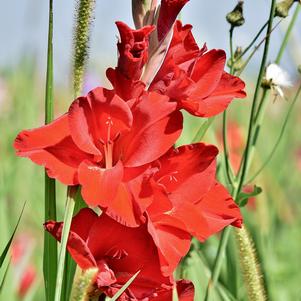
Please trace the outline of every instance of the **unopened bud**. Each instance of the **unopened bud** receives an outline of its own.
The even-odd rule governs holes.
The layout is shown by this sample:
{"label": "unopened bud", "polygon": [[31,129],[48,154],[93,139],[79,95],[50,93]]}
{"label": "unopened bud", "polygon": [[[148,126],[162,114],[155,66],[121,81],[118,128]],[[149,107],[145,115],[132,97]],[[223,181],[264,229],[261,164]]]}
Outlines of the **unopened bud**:
{"label": "unopened bud", "polygon": [[294,2],[298,2],[301,3],[301,0],[285,0],[276,4],[275,12],[275,16],[282,18],[284,18],[288,16],[290,8],[291,8]]}
{"label": "unopened bud", "polygon": [[148,25],[152,25],[154,22],[154,18],[155,12],[157,5],[157,0],[132,0],[132,14],[136,29],[142,28],[144,26]]}
{"label": "unopened bud", "polygon": [[238,3],[232,11],[226,15],[226,20],[230,23],[232,27],[237,27],[243,25],[245,21],[243,14],[243,1],[239,1]]}
{"label": "unopened bud", "polygon": [[230,58],[227,63],[227,65],[230,69],[232,66],[232,70],[235,72],[239,71],[243,66],[244,64],[241,54],[242,54],[242,47],[237,47],[232,59]]}
{"label": "unopened bud", "polygon": [[272,85],[272,80],[268,80],[264,78],[261,83],[261,87],[265,89],[271,89]]}

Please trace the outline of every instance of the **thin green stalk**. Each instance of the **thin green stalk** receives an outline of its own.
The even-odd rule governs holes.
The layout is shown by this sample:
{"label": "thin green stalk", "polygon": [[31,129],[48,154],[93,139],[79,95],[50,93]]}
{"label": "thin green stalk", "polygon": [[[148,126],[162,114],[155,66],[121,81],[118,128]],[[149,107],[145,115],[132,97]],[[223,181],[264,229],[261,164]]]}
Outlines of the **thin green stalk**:
{"label": "thin green stalk", "polygon": [[[234,175],[229,159],[227,135],[227,112],[226,109],[223,113],[223,124],[222,128],[223,136],[224,160],[225,164],[226,174],[228,182],[232,185],[234,181]],[[229,32],[230,48],[230,61],[233,62],[234,59],[233,48],[233,34],[234,28],[232,25]],[[232,64],[231,62],[230,73],[231,74],[233,74],[233,63]]]}
{"label": "thin green stalk", "polygon": [[294,98],[289,108],[287,113],[283,124],[279,135],[273,148],[270,154],[267,158],[266,160],[254,175],[248,179],[247,183],[249,183],[253,181],[262,171],[268,164],[274,155],[281,141],[285,131],[289,118],[293,110],[293,108],[301,92],[301,85],[300,85]]}
{"label": "thin green stalk", "polygon": [[[252,162],[252,158],[257,140],[263,119],[264,114],[268,101],[269,100],[265,97],[267,92],[267,88],[264,88],[262,100],[259,105],[255,119],[256,128],[254,134],[251,150],[251,160]],[[285,49],[288,43],[289,37],[296,22],[296,20],[300,10],[300,6],[298,5],[295,10],[294,14],[285,34],[284,38],[282,42],[275,61],[276,64],[279,64],[283,56],[284,52]],[[277,142],[275,146],[276,148],[272,150],[273,154],[276,149],[278,145]],[[262,172],[261,171],[262,166],[258,171],[258,172]],[[290,110],[289,109],[288,115],[290,114]],[[255,175],[257,176],[257,171]]]}
{"label": "thin green stalk", "polygon": [[229,160],[228,142],[227,135],[227,115],[226,111],[224,111],[223,116],[223,124],[222,128],[223,136],[224,160],[225,164],[226,174],[228,182],[232,185],[234,185],[235,180],[234,178],[234,174],[232,169],[231,164]]}
{"label": "thin green stalk", "polygon": [[[265,40],[266,40],[267,36],[265,36],[263,40],[260,41],[260,42],[253,50],[246,60],[243,65],[240,69],[238,73],[236,73],[236,76],[240,76],[252,58],[257,51]],[[276,25],[274,26],[269,35],[276,29],[283,20],[284,19],[280,19]]]}
{"label": "thin green stalk", "polygon": [[238,60],[243,57],[254,44],[258,38],[264,30],[268,24],[269,21],[267,21],[261,28],[258,32],[254,38],[250,43],[238,57],[237,60]]}
{"label": "thin green stalk", "polygon": [[58,266],[56,284],[55,293],[55,297],[54,301],[60,301],[61,297],[62,286],[64,273],[64,267],[65,261],[66,249],[72,218],[75,204],[74,197],[74,192],[72,188],[68,188],[67,202],[66,205],[64,217],[64,222],[62,232],[61,244],[60,249],[58,261]]}
{"label": "thin green stalk", "polygon": [[[52,301],[54,297],[57,269],[57,242],[46,230],[44,233],[44,241],[43,264],[44,281],[47,301]],[[52,41],[53,37],[53,0],[49,0],[49,18],[48,41],[47,64],[46,83],[45,106],[45,122],[46,124],[50,123],[53,119],[53,49]],[[44,211],[45,221],[50,220],[56,220],[56,197],[55,180],[49,178],[45,172],[45,207]]]}
{"label": "thin green stalk", "polygon": [[252,143],[254,120],[257,107],[257,103],[261,85],[262,80],[264,73],[267,60],[271,34],[276,4],[276,0],[272,0],[271,5],[269,21],[266,37],[264,50],[258,77],[254,94],[253,99],[250,117],[249,123],[249,127],[247,141],[245,149],[244,158],[242,162],[242,170],[241,175],[238,186],[238,191],[240,191],[243,185],[247,171],[248,163],[249,165],[248,158],[249,154]]}
{"label": "thin green stalk", "polygon": [[[254,120],[257,106],[257,102],[259,94],[261,84],[267,59],[268,52],[270,40],[271,31],[272,31],[273,20],[276,4],[276,0],[272,0],[271,3],[270,13],[268,25],[267,32],[265,40],[265,45],[258,77],[251,110],[248,135],[244,156],[242,160],[242,171],[239,175],[239,182],[238,186],[234,187],[233,197],[236,202],[242,187],[243,183],[246,175],[248,163],[249,155],[253,133]],[[206,295],[204,300],[208,301],[210,297],[210,291],[215,285],[217,281],[219,276],[222,263],[222,258],[225,252],[225,250],[229,236],[229,227],[224,229],[220,242],[217,254],[215,258],[212,274],[207,287]]]}
{"label": "thin green stalk", "polygon": [[270,90],[264,87],[260,103],[254,121],[254,128],[255,128],[254,132],[250,149],[247,170],[249,170],[251,163],[253,160],[254,153],[256,148],[256,145],[262,125],[263,120],[266,110],[267,107],[269,103],[270,98],[269,97],[270,93],[268,93]]}
{"label": "thin green stalk", "polygon": [[213,288],[216,286],[220,272],[222,265],[226,247],[228,240],[230,235],[231,229],[230,227],[226,227],[222,233],[221,239],[219,245],[215,259],[213,267],[212,275],[211,276],[208,283],[204,300],[206,301],[210,300],[211,293]]}
{"label": "thin green stalk", "polygon": [[283,55],[285,49],[287,45],[290,35],[295,24],[299,13],[301,8],[301,5],[297,4],[296,8],[287,30],[286,32],[280,48],[275,61],[276,64],[279,64]]}

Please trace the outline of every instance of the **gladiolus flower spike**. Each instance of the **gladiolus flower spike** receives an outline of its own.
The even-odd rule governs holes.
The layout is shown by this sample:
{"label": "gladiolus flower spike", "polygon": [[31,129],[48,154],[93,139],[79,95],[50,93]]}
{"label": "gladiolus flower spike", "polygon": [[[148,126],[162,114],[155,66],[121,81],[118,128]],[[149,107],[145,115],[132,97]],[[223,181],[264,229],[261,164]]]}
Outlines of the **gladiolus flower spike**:
{"label": "gladiolus flower spike", "polygon": [[[138,275],[122,295],[121,300],[143,300],[172,301],[172,291],[176,287],[181,301],[192,301],[194,294],[193,284],[185,281],[176,282],[172,276],[181,259],[188,253],[192,235],[202,242],[228,225],[240,227],[242,222],[240,211],[228,192],[216,179],[216,157],[219,151],[215,146],[202,143],[174,147],[183,127],[181,108],[198,117],[210,117],[223,112],[235,97],[245,98],[244,81],[223,71],[226,58],[224,50],[208,50],[206,46],[199,48],[191,32],[192,26],[174,20],[186,1],[162,1],[158,22],[134,30],[121,22],[116,23],[120,33],[118,64],[116,68],[109,68],[106,73],[114,89],[98,87],[73,101],[68,111],[48,125],[19,133],[14,144],[18,156],[27,158],[46,168],[48,176],[70,186],[80,185],[83,198],[89,207],[100,207],[102,211],[100,217],[91,209],[82,209],[73,219],[66,248],[82,270],[97,269],[94,287],[97,294],[105,294],[111,298],[138,270]],[[171,29],[174,33],[163,62],[148,88],[142,80],[143,69],[152,55],[150,39],[155,35],[160,40]],[[61,239],[63,224],[55,221],[46,221],[45,227],[57,240]]]}

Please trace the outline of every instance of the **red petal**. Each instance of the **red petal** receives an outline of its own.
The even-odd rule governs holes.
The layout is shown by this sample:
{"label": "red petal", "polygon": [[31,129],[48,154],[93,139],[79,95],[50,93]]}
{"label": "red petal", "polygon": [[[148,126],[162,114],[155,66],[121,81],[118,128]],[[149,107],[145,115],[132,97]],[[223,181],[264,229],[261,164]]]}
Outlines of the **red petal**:
{"label": "red petal", "polygon": [[81,97],[74,101],[70,107],[69,112],[69,121],[72,137],[76,144],[83,150],[89,153],[97,155],[101,154],[98,147],[102,143],[106,143],[109,141],[114,141],[119,134],[129,130],[132,124],[132,115],[129,106],[119,97],[112,91],[107,90],[103,88],[97,88],[88,93],[87,97]]}
{"label": "red petal", "polygon": [[37,164],[45,167],[49,176],[58,180],[67,185],[74,185],[78,184],[77,169],[82,160],[90,158],[90,156],[81,151],[74,143],[70,135],[67,115],[64,115],[57,119],[50,124],[42,127],[31,130],[23,131],[18,135],[15,141],[14,146],[17,151],[17,155],[23,157],[27,157]]}
{"label": "red petal", "polygon": [[211,94],[217,87],[221,79],[226,59],[226,55],[223,50],[219,50],[213,49],[200,57],[196,62],[193,70],[191,75],[191,79],[196,83],[195,87],[192,87],[191,91],[193,95],[189,95],[191,99],[195,98],[200,99],[204,98]]}
{"label": "red petal", "polygon": [[141,28],[137,30],[132,29],[122,22],[116,22],[120,35],[121,41],[117,44],[119,52],[118,66],[117,70],[127,78],[134,80],[138,80],[141,75],[142,69],[147,60],[148,56],[149,37],[155,26],[146,26]]}
{"label": "red petal", "polygon": [[183,7],[189,0],[162,0],[160,10],[157,27],[159,41],[161,41],[166,35],[172,27],[179,13]]}
{"label": "red petal", "polygon": [[154,175],[154,179],[158,185],[162,186],[168,194],[170,199],[174,205],[184,202],[194,202],[199,200],[215,183],[215,160],[218,150],[214,145],[206,145],[202,143],[198,143],[179,147],[178,149],[173,149],[161,158],[160,159],[160,169],[157,174]]}
{"label": "red petal", "polygon": [[189,251],[191,238],[190,234],[185,231],[185,225],[180,221],[174,218],[167,215],[163,215],[156,217],[153,222],[151,215],[148,224],[148,231],[152,236],[155,243],[159,251],[161,268],[162,272],[166,277],[172,275],[180,261],[187,253]]}
{"label": "red petal", "polygon": [[246,92],[243,90],[245,87],[245,83],[237,77],[231,75],[225,72],[224,72],[218,85],[216,89],[206,98],[202,101],[203,105],[199,107],[197,114],[202,116],[209,117],[216,115],[224,111],[228,106],[233,99],[234,98],[243,98],[246,96]]}
{"label": "red petal", "polygon": [[190,229],[192,234],[196,236],[199,240],[204,241],[210,236],[220,231],[225,227],[231,224],[236,227],[240,227],[242,223],[242,217],[238,206],[237,206],[228,192],[221,184],[217,183],[195,206],[194,210],[199,213],[203,220],[205,220],[207,224],[207,227],[203,227],[203,229],[193,231],[194,225]]}
{"label": "red petal", "polygon": [[96,165],[89,161],[85,161],[80,164],[78,172],[79,172],[79,181],[82,186],[82,190],[81,192],[84,199],[89,205],[93,206],[97,206],[106,207],[110,206],[110,202],[114,199],[116,195],[123,176],[123,167],[120,161],[113,167],[109,169],[102,168]]}
{"label": "red petal", "polygon": [[[95,258],[99,260],[105,258],[108,265],[114,272],[120,285],[124,284],[133,274],[140,270],[140,272],[138,276],[131,285],[130,289],[139,300],[139,296],[135,294],[139,292],[146,296],[155,290],[154,289],[162,283],[168,283],[168,278],[163,277],[161,273],[157,251],[155,246],[151,237],[147,232],[145,225],[135,228],[126,227],[116,222],[104,214],[102,214],[94,225],[90,232],[89,241],[89,247]],[[127,256],[119,257],[109,255],[119,251]],[[146,283],[142,293],[141,291],[141,284]],[[114,252],[110,251],[114,248]]]}
{"label": "red petal", "polygon": [[130,100],[134,98],[139,98],[142,94],[145,88],[145,84],[142,81],[129,79],[123,75],[120,71],[115,69],[110,68],[106,70],[106,75],[109,80],[114,88],[116,94],[126,101]]}
{"label": "red petal", "polygon": [[194,301],[194,286],[192,282],[190,281],[184,280],[180,280],[179,282],[178,280],[176,284],[178,296],[179,297],[179,301]]}
{"label": "red petal", "polygon": [[181,133],[183,124],[183,119],[182,115],[179,111],[175,111],[176,107],[176,103],[169,102],[167,97],[154,92],[149,93],[144,95],[142,99],[133,110],[132,109],[134,118],[132,129],[130,133],[124,137],[120,143],[124,153],[123,160],[125,167],[137,167],[152,162],[165,153],[177,140]]}
{"label": "red petal", "polygon": [[114,199],[110,203],[107,208],[106,213],[115,220],[124,225],[131,227],[137,227],[143,221],[142,217],[142,213],[133,195],[126,184],[121,183],[118,188]]}
{"label": "red petal", "polygon": [[98,262],[98,267],[99,271],[97,276],[96,283],[98,287],[99,288],[106,287],[111,285],[116,282],[116,278],[114,273],[108,266],[105,262],[106,261],[100,260],[102,261]]}

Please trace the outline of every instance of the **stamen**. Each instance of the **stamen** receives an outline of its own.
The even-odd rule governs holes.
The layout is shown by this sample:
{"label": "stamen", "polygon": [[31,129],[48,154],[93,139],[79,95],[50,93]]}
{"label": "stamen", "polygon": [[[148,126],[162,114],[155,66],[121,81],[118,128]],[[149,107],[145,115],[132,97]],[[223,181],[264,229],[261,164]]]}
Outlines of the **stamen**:
{"label": "stamen", "polygon": [[111,127],[113,126],[113,122],[111,117],[109,116],[108,115],[107,120],[105,123],[106,124],[108,128],[107,133],[107,141],[109,142],[111,139]]}

